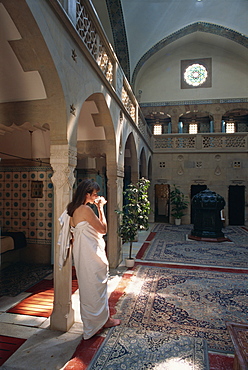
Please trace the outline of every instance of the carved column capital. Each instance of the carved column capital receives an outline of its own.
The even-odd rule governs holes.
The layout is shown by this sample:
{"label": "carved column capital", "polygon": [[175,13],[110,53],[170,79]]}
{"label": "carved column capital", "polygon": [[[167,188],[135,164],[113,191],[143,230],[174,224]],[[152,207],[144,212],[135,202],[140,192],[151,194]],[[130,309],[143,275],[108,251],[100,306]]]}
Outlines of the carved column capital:
{"label": "carved column capital", "polygon": [[60,189],[61,188],[65,185],[68,184],[69,188],[71,189],[73,186],[75,180],[74,173],[74,168],[64,164],[52,164],[52,166],[54,173],[51,179],[53,183],[55,186],[56,187]]}
{"label": "carved column capital", "polygon": [[77,160],[77,149],[68,145],[51,145],[51,165],[53,169],[54,173],[51,179],[53,183],[57,188],[61,188],[66,184],[68,184],[70,189],[71,189],[73,185],[75,180],[74,173],[73,173],[76,166]]}

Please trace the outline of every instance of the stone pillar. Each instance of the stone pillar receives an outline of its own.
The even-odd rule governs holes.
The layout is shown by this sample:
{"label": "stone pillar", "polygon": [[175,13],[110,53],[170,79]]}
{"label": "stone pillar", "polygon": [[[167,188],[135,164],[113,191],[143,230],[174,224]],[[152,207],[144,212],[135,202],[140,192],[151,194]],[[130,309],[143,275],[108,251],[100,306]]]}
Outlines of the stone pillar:
{"label": "stone pillar", "polygon": [[132,183],[136,183],[138,181],[139,177],[139,158],[131,158],[130,165],[131,163],[131,181]]}
{"label": "stone pillar", "polygon": [[221,132],[222,116],[223,115],[219,113],[215,113],[214,115],[213,113],[214,127],[214,132]]}
{"label": "stone pillar", "polygon": [[109,263],[111,268],[116,268],[122,260],[121,249],[121,239],[118,235],[118,216],[115,210],[122,208],[123,190],[123,181],[124,173],[123,169],[117,171],[116,166],[107,166],[107,195],[108,223],[107,246],[107,252]]}
{"label": "stone pillar", "polygon": [[178,125],[179,119],[178,115],[171,115],[172,132],[174,134],[178,133]]}
{"label": "stone pillar", "polygon": [[61,270],[59,270],[58,262],[59,260],[59,247],[57,243],[60,229],[58,218],[66,208],[67,204],[71,201],[72,189],[75,179],[73,172],[76,166],[76,157],[77,153],[76,149],[67,145],[51,145],[51,163],[54,173],[52,177],[52,180],[54,188],[54,210],[53,214],[54,234],[54,298],[53,311],[51,317],[50,328],[53,330],[57,330],[65,332],[68,331],[74,322],[74,312],[72,308],[71,296],[72,292],[72,263],[71,250],[65,264]]}

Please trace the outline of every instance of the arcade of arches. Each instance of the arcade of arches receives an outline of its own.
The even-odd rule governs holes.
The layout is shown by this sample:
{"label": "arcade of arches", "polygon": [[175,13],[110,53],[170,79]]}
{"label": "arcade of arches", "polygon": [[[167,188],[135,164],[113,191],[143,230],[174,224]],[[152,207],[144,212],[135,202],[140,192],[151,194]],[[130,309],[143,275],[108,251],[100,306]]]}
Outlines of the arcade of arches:
{"label": "arcade of arches", "polygon": [[[94,178],[100,185],[101,191],[107,198],[108,234],[106,238],[108,258],[111,267],[116,267],[122,259],[122,248],[121,241],[117,234],[118,218],[115,210],[122,207],[124,189],[131,182],[136,182],[141,176],[151,181],[149,195],[152,211],[150,217],[151,222],[174,222],[170,212],[170,189],[175,184],[180,187],[188,200],[200,189],[207,187],[223,196],[226,202],[225,215],[227,224],[247,224],[248,207],[247,202],[248,101],[247,96],[247,36],[242,32],[234,31],[223,25],[218,35],[218,24],[210,24],[194,19],[186,27],[182,25],[175,35],[172,31],[165,37],[154,41],[155,47],[132,58],[128,69],[124,65],[129,58],[121,58],[121,51],[117,46],[114,52],[107,37],[109,26],[104,32],[90,1],[18,0],[18,10],[14,0],[1,0],[0,5],[0,25],[3,36],[0,41],[3,58],[3,68],[0,75],[3,88],[0,93],[1,200],[1,230],[25,233],[28,245],[21,255],[26,262],[54,263],[55,279],[55,296],[54,311],[51,319],[52,327],[61,330],[67,330],[73,324],[73,314],[71,306],[71,255],[69,255],[62,274],[58,269],[58,251],[57,240],[59,232],[58,218],[70,201],[74,186],[85,177]],[[212,72],[210,85],[184,89],[180,85],[180,60],[190,58],[190,60],[211,58]],[[191,210],[189,206],[182,221],[185,225],[191,223]],[[232,89],[228,89],[225,74],[229,77]],[[83,17],[76,13],[76,2]],[[226,41],[225,48],[220,49],[222,40]],[[213,75],[217,71],[220,77]],[[106,20],[101,19],[103,26]],[[114,38],[108,35],[111,42]],[[2,268],[5,262],[2,258]]]}

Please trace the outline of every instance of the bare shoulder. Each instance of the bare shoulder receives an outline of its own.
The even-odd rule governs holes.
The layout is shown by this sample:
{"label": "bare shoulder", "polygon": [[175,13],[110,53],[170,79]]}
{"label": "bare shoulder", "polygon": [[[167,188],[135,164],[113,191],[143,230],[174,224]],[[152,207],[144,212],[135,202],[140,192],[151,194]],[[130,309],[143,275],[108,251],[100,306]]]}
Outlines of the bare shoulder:
{"label": "bare shoulder", "polygon": [[74,213],[73,218],[75,221],[75,223],[77,223],[81,221],[88,221],[89,218],[92,217],[92,213],[94,213],[92,209],[87,205],[82,205],[76,209]]}
{"label": "bare shoulder", "polygon": [[86,205],[81,205],[79,208],[82,210],[80,211],[86,215],[90,215],[94,214],[94,212],[92,208],[90,206]]}

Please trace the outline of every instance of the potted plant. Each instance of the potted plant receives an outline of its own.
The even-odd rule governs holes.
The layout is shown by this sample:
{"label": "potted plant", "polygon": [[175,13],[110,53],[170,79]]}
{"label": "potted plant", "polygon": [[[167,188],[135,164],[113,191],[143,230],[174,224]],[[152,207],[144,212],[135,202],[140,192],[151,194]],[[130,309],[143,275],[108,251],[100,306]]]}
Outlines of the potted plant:
{"label": "potted plant", "polygon": [[147,229],[149,225],[148,220],[148,216],[150,212],[150,203],[148,199],[148,189],[150,185],[150,181],[146,179],[142,178],[135,184],[129,184],[125,191],[123,192],[124,198],[124,203],[122,211],[116,211],[121,217],[121,222],[118,230],[118,234],[122,239],[123,243],[129,243],[129,255],[126,261],[126,266],[131,268],[134,264],[134,258],[132,258],[132,247],[133,243],[136,239],[138,230]]}
{"label": "potted plant", "polygon": [[176,225],[180,225],[181,223],[181,219],[184,214],[184,211],[187,209],[188,205],[188,201],[185,200],[185,197],[181,190],[174,185],[174,189],[171,191],[170,196],[170,201],[172,206],[172,210],[171,214],[175,219],[175,223]]}

